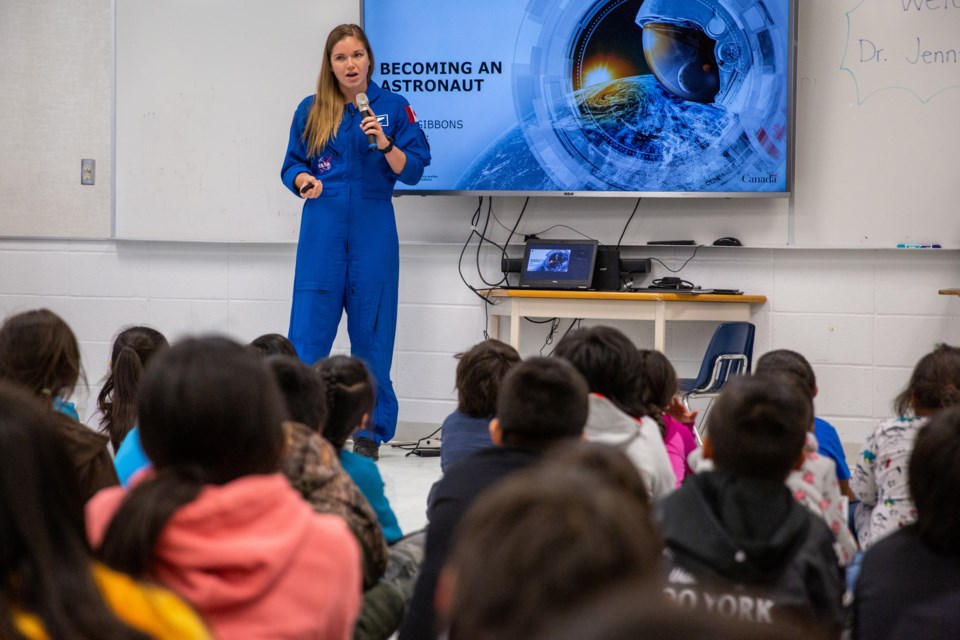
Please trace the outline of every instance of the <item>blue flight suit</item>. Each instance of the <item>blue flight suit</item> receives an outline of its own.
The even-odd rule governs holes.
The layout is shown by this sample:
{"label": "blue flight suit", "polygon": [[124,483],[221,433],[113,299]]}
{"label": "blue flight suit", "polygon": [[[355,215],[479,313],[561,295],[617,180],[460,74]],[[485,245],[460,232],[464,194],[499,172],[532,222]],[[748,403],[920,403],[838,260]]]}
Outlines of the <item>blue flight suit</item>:
{"label": "blue flight suit", "polygon": [[377,400],[371,422],[372,429],[356,432],[378,443],[392,439],[396,428],[398,405],[390,376],[397,321],[399,270],[399,247],[392,197],[396,180],[416,185],[430,161],[429,145],[406,100],[370,82],[367,91],[372,111],[379,117],[383,130],[407,156],[402,174],[395,174],[380,151],[368,149],[366,137],[359,125],[362,118],[353,104],[347,104],[337,134],[316,157],[308,157],[307,145],[301,136],[316,96],[308,96],[299,105],[293,118],[288,146],[281,172],[282,181],[295,195],[294,180],[302,171],[312,175],[323,183],[321,196],[304,202],[297,255],[289,337],[302,360],[310,364],[329,355],[345,308],[352,355],[365,361],[377,382]]}

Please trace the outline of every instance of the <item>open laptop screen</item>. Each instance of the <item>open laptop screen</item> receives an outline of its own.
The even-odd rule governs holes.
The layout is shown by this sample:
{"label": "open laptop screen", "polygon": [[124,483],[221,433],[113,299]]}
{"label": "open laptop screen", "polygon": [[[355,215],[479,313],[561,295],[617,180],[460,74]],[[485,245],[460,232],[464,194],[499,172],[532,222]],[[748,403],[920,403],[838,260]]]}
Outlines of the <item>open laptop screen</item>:
{"label": "open laptop screen", "polygon": [[545,289],[587,289],[591,286],[598,245],[597,241],[589,240],[544,240],[534,239],[526,243],[522,268],[520,276],[520,286],[524,288]]}

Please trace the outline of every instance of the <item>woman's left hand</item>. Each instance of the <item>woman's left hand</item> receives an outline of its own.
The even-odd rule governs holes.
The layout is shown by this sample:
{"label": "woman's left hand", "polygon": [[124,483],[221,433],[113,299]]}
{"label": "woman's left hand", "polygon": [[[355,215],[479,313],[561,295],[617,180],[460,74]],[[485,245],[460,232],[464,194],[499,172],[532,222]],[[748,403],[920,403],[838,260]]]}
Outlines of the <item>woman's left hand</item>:
{"label": "woman's left hand", "polygon": [[389,141],[380,124],[376,115],[371,115],[362,119],[360,126],[364,133],[368,135],[371,134],[375,136],[378,149],[384,149],[389,145]]}

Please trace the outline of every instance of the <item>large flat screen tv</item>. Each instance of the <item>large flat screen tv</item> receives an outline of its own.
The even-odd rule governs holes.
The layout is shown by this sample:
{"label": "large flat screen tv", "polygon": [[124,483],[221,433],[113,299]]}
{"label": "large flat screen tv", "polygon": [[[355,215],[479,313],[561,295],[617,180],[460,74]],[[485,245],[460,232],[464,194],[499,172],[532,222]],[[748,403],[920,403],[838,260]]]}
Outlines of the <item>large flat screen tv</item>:
{"label": "large flat screen tv", "polygon": [[791,189],[795,10],[791,0],[362,0],[362,18],[375,55],[374,82],[409,99],[431,143],[433,159],[418,186],[397,185],[398,193],[468,193],[475,194],[785,196]]}

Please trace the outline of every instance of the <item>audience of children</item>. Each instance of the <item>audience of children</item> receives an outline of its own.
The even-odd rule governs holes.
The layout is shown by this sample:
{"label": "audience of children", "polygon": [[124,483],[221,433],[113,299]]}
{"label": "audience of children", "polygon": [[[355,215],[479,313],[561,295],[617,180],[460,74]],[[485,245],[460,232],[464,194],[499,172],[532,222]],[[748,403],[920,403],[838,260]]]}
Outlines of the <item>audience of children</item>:
{"label": "audience of children", "polygon": [[[821,421],[811,436],[816,379],[808,362],[799,353],[778,349],[757,359],[754,376],[733,380],[714,405],[703,451],[715,470],[693,475],[685,461],[694,447],[690,418],[675,401],[676,373],[662,353],[638,350],[615,328],[596,327],[571,333],[557,346],[557,358],[520,360],[514,349],[490,339],[457,356],[458,410],[444,422],[444,477],[430,490],[424,566],[410,595],[420,555],[393,554],[384,543],[402,537],[375,463],[342,448],[373,411],[375,383],[361,361],[339,355],[309,367],[292,358],[259,354],[288,353],[279,334],[263,336],[246,348],[222,338],[188,339],[170,348],[161,333],[142,326],[119,333],[98,402],[100,435],[69,417],[67,403],[82,373],[78,344],[67,323],[47,309],[10,315],[0,328],[0,499],[7,515],[0,523],[0,574],[5,584],[0,610],[0,636],[18,638],[88,637],[147,638],[270,637],[388,638],[409,599],[401,640],[447,636],[454,640],[517,637],[581,640],[635,637],[638,630],[661,637],[835,638],[843,621],[841,563],[856,549],[844,522],[839,483],[844,475],[827,458],[844,461],[835,430]],[[898,417],[882,422],[868,439],[853,476],[858,532],[866,552],[853,603],[853,638],[950,638],[960,621],[960,519],[960,406],[960,349],[941,344],[920,360],[894,406]],[[117,486],[108,441],[118,450],[116,465],[128,482],[127,450],[154,467],[134,476],[129,492]],[[614,445],[576,443],[582,437]]]}
{"label": "audience of children", "polygon": [[457,409],[443,421],[441,431],[441,470],[445,473],[455,464],[475,451],[493,446],[489,433],[489,422],[494,417],[500,384],[507,371],[521,360],[518,352],[511,346],[498,340],[488,339],[457,355],[456,382],[458,402]]}
{"label": "audience of children", "polygon": [[643,374],[638,351],[626,335],[613,327],[598,326],[574,331],[563,337],[554,351],[554,355],[571,362],[587,381],[590,390],[588,418],[584,436],[589,440],[620,447],[636,465],[654,498],[661,498],[674,489],[676,481],[659,427],[652,418],[647,417],[642,396]]}
{"label": "audience of children", "polygon": [[692,476],[678,489],[659,503],[661,530],[667,548],[670,567],[667,592],[678,604],[702,611],[714,611],[757,622],[793,623],[838,633],[843,621],[843,582],[834,547],[834,537],[822,520],[795,501],[783,481],[802,456],[806,434],[813,418],[811,402],[795,386],[780,378],[742,377],[731,380],[715,403],[709,419],[703,455],[713,461],[715,469]]}
{"label": "audience of children", "polygon": [[393,544],[402,538],[403,534],[398,521],[385,494],[385,485],[374,459],[345,449],[345,444],[350,436],[371,418],[376,398],[376,383],[362,361],[352,356],[331,356],[316,363],[316,367],[326,385],[328,416],[323,435],[339,453],[341,465],[361,491],[375,511],[387,544]]}
{"label": "audience of children", "polygon": [[[832,460],[818,453],[818,443],[811,424],[806,439],[802,463],[790,472],[785,482],[796,500],[824,519],[836,539],[836,550],[841,566],[847,566],[852,562],[858,550],[856,541],[848,526],[849,515],[848,504],[840,489],[835,465]],[[812,405],[816,392],[815,376],[809,363],[801,354],[788,350],[777,350],[766,353],[757,360],[754,366],[754,375],[759,377],[776,376],[786,376],[809,401]]]}
{"label": "audience of children", "polygon": [[588,387],[582,376],[567,362],[558,358],[531,358],[512,367],[503,380],[498,398],[496,416],[490,423],[490,434],[495,447],[481,450],[454,466],[433,486],[428,499],[428,521],[424,561],[408,611],[400,630],[400,640],[421,640],[435,637],[434,595],[437,582],[448,555],[453,534],[468,509],[484,490],[510,474],[533,465],[550,448],[559,443],[581,438],[588,413]]}
{"label": "audience of children", "polygon": [[920,359],[913,371],[907,386],[897,397],[894,404],[896,417],[881,422],[866,440],[854,471],[852,489],[860,501],[855,514],[856,530],[861,547],[865,550],[884,537],[916,520],[916,511],[908,487],[908,462],[916,436],[933,413],[946,407],[960,404],[960,348],[941,344]]}
{"label": "audience of children", "polygon": [[144,368],[154,354],[169,347],[167,339],[159,332],[149,327],[138,326],[125,329],[115,339],[111,353],[110,368],[97,399],[99,429],[109,436],[115,453],[114,465],[121,484],[127,487],[132,476],[139,471],[149,466],[149,461],[140,443],[139,430],[136,426],[138,391]]}
{"label": "audience of children", "polygon": [[[549,620],[582,601],[608,583],[643,579],[653,588],[662,588],[661,556],[662,546],[651,516],[644,484],[626,455],[607,445],[595,445],[580,458],[577,451],[568,452],[561,463],[549,463],[550,454],[537,466],[511,475],[478,498],[463,518],[439,586],[437,600],[447,610],[440,612],[449,624],[450,640],[493,640],[503,638],[530,638]],[[644,500],[636,499],[638,486]]]}
{"label": "audience of children", "polygon": [[48,407],[53,417],[53,422],[71,460],[71,465],[79,480],[83,499],[87,500],[100,489],[118,484],[118,480],[108,448],[109,438],[86,428],[64,412],[54,410],[55,398],[69,398],[81,376],[80,350],[75,335],[65,321],[50,310],[38,309],[9,316],[0,328],[0,379],[9,381],[26,389]]}
{"label": "audience of children", "polygon": [[676,373],[672,365],[663,353],[655,350],[639,350],[640,369],[642,373],[641,396],[646,413],[657,422],[676,480],[675,486],[679,487],[685,478],[693,472],[688,462],[690,455],[698,448],[693,429],[698,411],[690,412],[677,395],[678,385]]}
{"label": "audience of children", "polygon": [[83,501],[80,486],[61,434],[48,407],[42,406],[33,396],[7,382],[0,382],[0,513],[0,581],[0,638],[42,640],[47,638],[198,639],[210,637],[204,625],[188,605],[166,589],[146,585],[95,562],[86,543],[83,521]]}
{"label": "audience of children", "polygon": [[854,602],[854,639],[883,640],[887,638],[955,638],[960,622],[960,468],[960,406],[938,412],[915,434],[915,443],[907,466],[909,492],[916,510],[915,522],[905,526],[876,542],[864,556]]}
{"label": "audience of children", "polygon": [[307,637],[350,639],[360,606],[362,589],[361,558],[356,540],[340,517],[315,513],[279,472],[284,450],[284,403],[271,372],[259,357],[242,346],[224,338],[186,339],[157,355],[142,379],[138,412],[142,445],[153,464],[153,473],[137,477],[129,493],[118,487],[101,491],[86,506],[88,537],[107,566],[137,578],[151,578],[179,593],[203,615],[217,637],[230,638]]}

